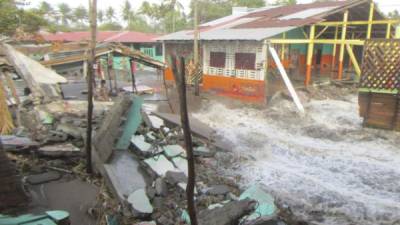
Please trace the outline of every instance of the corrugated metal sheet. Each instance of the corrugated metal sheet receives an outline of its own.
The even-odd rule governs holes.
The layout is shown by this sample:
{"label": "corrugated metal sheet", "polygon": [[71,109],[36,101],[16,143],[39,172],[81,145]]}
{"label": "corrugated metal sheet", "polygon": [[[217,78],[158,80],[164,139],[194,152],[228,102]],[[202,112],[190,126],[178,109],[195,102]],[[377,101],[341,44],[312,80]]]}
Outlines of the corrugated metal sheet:
{"label": "corrugated metal sheet", "polygon": [[[256,41],[262,40],[266,38],[272,37],[279,34],[297,28],[295,27],[275,27],[271,28],[246,29],[220,29],[208,31],[200,34],[200,40],[258,40]],[[166,41],[179,40],[193,40],[193,31],[183,31],[164,36],[158,40]]]}
{"label": "corrugated metal sheet", "polygon": [[[301,26],[312,24],[321,21],[330,13],[342,8],[364,3],[367,1],[365,0],[352,0],[350,1],[341,1],[321,2],[306,4],[302,4],[269,8],[264,8],[247,13],[240,17],[235,15],[226,17],[204,24],[200,29],[200,40],[262,40]],[[193,40],[193,31],[182,31],[160,37],[156,40],[161,40],[165,41],[170,40]]]}
{"label": "corrugated metal sheet", "polygon": [[259,41],[264,39],[267,38],[275,36],[279,34],[297,28],[295,27],[279,27],[275,28],[270,28],[248,29],[228,29],[214,30],[200,35],[200,39],[203,40],[255,40]]}
{"label": "corrugated metal sheet", "polygon": [[[159,37],[161,35],[138,32],[130,31],[99,31],[97,34],[97,40],[100,42],[109,42],[132,43],[150,43],[155,42],[155,38]],[[43,35],[43,38],[47,41],[64,41],[68,42],[85,41],[90,40],[90,32],[81,31],[83,32],[68,32],[52,34]]]}
{"label": "corrugated metal sheet", "polygon": [[321,14],[335,9],[340,8],[337,6],[335,7],[326,7],[318,8],[308,9],[292,14],[278,18],[281,20],[298,19],[303,19]]}

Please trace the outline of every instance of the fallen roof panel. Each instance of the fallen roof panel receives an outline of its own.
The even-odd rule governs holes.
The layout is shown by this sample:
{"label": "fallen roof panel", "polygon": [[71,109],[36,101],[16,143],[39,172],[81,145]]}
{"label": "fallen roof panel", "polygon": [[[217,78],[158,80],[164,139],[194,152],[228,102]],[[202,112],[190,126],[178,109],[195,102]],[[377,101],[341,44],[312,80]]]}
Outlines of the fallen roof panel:
{"label": "fallen roof panel", "polygon": [[[115,44],[110,43],[106,44],[101,44],[96,47],[96,57],[109,54],[110,53],[118,53],[125,56],[132,58],[133,60],[146,65],[152,67],[160,69],[164,69],[166,66],[166,64],[160,61],[154,59],[139,51],[130,49],[129,47],[124,46],[120,44]],[[88,60],[88,54],[85,53],[88,52],[88,49],[83,49],[79,51],[61,52],[52,54],[54,57],[54,59],[43,61],[41,63],[46,66],[50,66],[67,64],[76,62],[80,62]]]}

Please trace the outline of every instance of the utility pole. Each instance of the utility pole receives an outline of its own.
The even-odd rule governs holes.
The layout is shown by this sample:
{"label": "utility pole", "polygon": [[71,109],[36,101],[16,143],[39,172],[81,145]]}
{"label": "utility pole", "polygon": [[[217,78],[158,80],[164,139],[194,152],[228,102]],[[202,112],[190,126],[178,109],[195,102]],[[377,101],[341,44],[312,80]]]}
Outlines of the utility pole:
{"label": "utility pole", "polygon": [[86,144],[86,158],[87,162],[86,167],[87,173],[92,174],[92,159],[91,155],[92,139],[92,125],[93,103],[93,84],[94,78],[93,73],[94,75],[95,57],[96,39],[97,17],[96,13],[97,9],[97,0],[89,0],[90,18],[91,41],[90,42],[90,51],[88,59],[87,80],[88,92],[88,96],[87,100],[88,104],[87,113],[87,121]]}
{"label": "utility pole", "polygon": [[198,20],[198,1],[196,0],[194,0],[194,51],[193,49],[194,57],[194,62],[195,68],[194,72],[195,80],[195,95],[198,96],[199,96],[199,82],[200,76],[197,76],[199,72],[199,45],[198,41],[199,37]]}
{"label": "utility pole", "polygon": [[[180,106],[180,110],[181,122],[184,135],[185,149],[186,149],[188,166],[188,181],[186,189],[186,193],[188,205],[187,207],[191,223],[191,225],[198,225],[195,204],[194,199],[195,177],[195,165],[194,160],[192,139],[189,121],[188,114],[186,96],[185,68],[185,61],[182,56],[178,62],[174,55],[171,59],[173,72],[176,82],[178,91]],[[178,71],[178,64],[180,68]]]}

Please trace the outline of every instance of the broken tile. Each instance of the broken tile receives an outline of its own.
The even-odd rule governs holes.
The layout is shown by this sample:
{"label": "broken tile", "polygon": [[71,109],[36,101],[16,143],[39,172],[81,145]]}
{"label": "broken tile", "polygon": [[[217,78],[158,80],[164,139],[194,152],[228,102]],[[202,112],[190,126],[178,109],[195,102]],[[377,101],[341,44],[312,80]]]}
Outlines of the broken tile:
{"label": "broken tile", "polygon": [[145,141],[145,137],[142,135],[133,135],[131,139],[131,143],[133,144],[135,148],[143,153],[149,153],[151,150],[152,145],[148,143]]}
{"label": "broken tile", "polygon": [[142,215],[144,214],[145,215],[151,214],[153,212],[153,208],[148,197],[147,197],[146,193],[144,189],[140,189],[130,194],[127,200],[131,205],[134,212],[134,214],[138,213]]}
{"label": "broken tile", "polygon": [[164,126],[164,121],[158,117],[153,115],[148,115],[148,117],[150,121],[152,127],[158,129],[160,129],[161,126]]}
{"label": "broken tile", "polygon": [[164,177],[168,170],[169,171],[176,171],[176,169],[172,163],[163,155],[158,155],[153,157],[152,157],[145,160],[143,161],[159,176],[160,176]]}
{"label": "broken tile", "polygon": [[165,153],[167,157],[172,158],[178,156],[186,156],[186,151],[179,145],[167,145],[162,147],[163,148]]}
{"label": "broken tile", "polygon": [[186,159],[179,156],[178,157],[174,157],[172,160],[177,168],[181,171],[185,173],[186,176],[188,176],[188,163]]}

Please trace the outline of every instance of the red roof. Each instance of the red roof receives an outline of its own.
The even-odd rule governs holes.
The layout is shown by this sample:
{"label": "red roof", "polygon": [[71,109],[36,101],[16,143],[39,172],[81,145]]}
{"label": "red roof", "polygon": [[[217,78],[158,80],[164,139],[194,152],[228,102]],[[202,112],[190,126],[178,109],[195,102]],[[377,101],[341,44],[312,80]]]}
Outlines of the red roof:
{"label": "red roof", "polygon": [[[151,43],[156,42],[156,40],[160,35],[156,34],[144,33],[140,32],[128,31],[101,31],[97,33],[97,41],[102,42],[109,42],[132,43]],[[90,39],[90,32],[61,32],[61,33],[42,35],[46,41],[57,41],[68,42],[85,41]]]}

